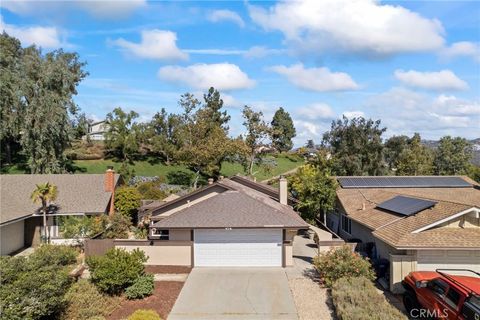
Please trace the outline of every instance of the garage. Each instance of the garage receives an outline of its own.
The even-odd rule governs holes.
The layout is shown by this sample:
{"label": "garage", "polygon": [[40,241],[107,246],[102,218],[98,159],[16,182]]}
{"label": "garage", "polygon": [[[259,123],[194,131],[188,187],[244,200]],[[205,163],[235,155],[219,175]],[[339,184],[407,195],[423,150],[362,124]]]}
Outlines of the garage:
{"label": "garage", "polygon": [[12,253],[24,247],[24,220],[4,225],[0,227],[0,235],[1,237],[0,242],[1,244],[0,255],[7,255]]}
{"label": "garage", "polygon": [[417,270],[422,271],[433,271],[440,268],[447,269],[469,269],[480,273],[480,252],[477,250],[417,250]]}
{"label": "garage", "polygon": [[255,266],[266,267],[278,267],[282,266],[282,243],[283,236],[282,229],[230,229],[198,229],[194,231],[194,265],[202,267],[251,267]]}

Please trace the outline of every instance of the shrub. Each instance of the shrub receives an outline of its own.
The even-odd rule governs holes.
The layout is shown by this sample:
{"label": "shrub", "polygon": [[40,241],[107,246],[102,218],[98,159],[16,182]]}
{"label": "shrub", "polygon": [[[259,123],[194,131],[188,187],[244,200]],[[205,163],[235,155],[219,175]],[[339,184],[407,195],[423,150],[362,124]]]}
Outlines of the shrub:
{"label": "shrub", "polygon": [[149,296],[153,293],[154,287],[154,277],[152,274],[149,274],[138,277],[132,285],[125,290],[125,294],[128,299],[140,299]]}
{"label": "shrub", "polygon": [[407,319],[401,312],[387,302],[383,296],[375,288],[371,280],[364,277],[359,277],[355,278],[342,278],[336,281],[332,287],[332,298],[338,320],[388,320]]}
{"label": "shrub", "polygon": [[116,211],[128,217],[132,217],[136,214],[137,210],[140,205],[140,201],[142,197],[139,191],[134,187],[123,186],[117,189],[115,193],[115,199],[114,203]]}
{"label": "shrub", "polygon": [[64,245],[56,245],[44,244],[37,248],[34,251],[29,258],[30,262],[34,264],[39,267],[49,265],[65,266],[68,265],[75,264],[78,253],[76,249],[70,246]]}
{"label": "shrub", "polygon": [[331,287],[336,280],[346,277],[358,277],[363,276],[370,280],[375,280],[375,274],[369,261],[365,259],[357,253],[353,252],[348,245],[345,245],[340,248],[334,248],[325,253],[322,253],[318,256],[314,258],[314,264],[326,286]]}
{"label": "shrub", "polygon": [[160,183],[161,182],[155,181],[148,181],[150,182],[146,182],[140,183],[137,187],[137,189],[142,196],[142,199],[161,199],[166,198],[167,194],[165,191],[159,189]]}
{"label": "shrub", "polygon": [[128,317],[128,320],[161,320],[161,319],[157,312],[153,310],[150,310],[141,309],[137,310],[132,314]]}
{"label": "shrub", "polygon": [[129,231],[132,224],[130,218],[127,217],[119,213],[115,213],[115,214],[108,218],[109,225],[102,234],[102,238],[107,239],[124,239],[128,238]]}
{"label": "shrub", "polygon": [[167,178],[169,183],[171,184],[180,185],[184,185],[188,186],[192,184],[194,178],[194,174],[193,173],[179,170],[175,171],[172,171],[168,173],[167,174]]}
{"label": "shrub", "polygon": [[132,285],[138,277],[144,275],[144,263],[148,260],[143,251],[136,249],[131,252],[121,249],[114,248],[109,250],[102,256],[94,256],[87,258],[86,262],[89,267],[91,274],[91,280],[97,287],[101,291],[110,294],[119,294],[126,288]]}

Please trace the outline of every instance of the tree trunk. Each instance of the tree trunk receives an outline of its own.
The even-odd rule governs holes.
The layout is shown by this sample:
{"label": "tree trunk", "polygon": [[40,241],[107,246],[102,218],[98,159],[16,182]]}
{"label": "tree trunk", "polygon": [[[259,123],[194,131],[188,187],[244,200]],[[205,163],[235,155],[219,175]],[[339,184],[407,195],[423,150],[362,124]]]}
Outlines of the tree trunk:
{"label": "tree trunk", "polygon": [[11,144],[8,138],[5,144],[5,160],[6,164],[10,164],[11,162]]}
{"label": "tree trunk", "polygon": [[249,175],[253,175],[253,168],[255,157],[255,153],[253,152],[250,157],[250,160],[248,168],[248,173]]}
{"label": "tree trunk", "polygon": [[48,243],[49,236],[46,234],[48,233],[47,228],[47,220],[46,216],[47,206],[45,201],[43,199],[42,202],[43,220],[43,228],[44,232],[42,241],[44,242],[42,243]]}

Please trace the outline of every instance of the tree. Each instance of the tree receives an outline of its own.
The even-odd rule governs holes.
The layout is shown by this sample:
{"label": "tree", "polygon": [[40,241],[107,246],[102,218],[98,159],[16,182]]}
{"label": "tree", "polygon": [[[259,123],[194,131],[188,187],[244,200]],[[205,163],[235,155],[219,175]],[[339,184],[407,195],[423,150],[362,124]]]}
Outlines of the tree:
{"label": "tree", "polygon": [[470,162],[473,156],[473,149],[471,144],[466,139],[459,137],[452,138],[451,136],[445,136],[440,139],[439,144],[435,152],[434,165],[436,174],[441,175],[453,175],[468,174],[470,166]]}
{"label": "tree", "polygon": [[91,122],[92,124],[92,120],[88,119],[85,113],[78,113],[75,117],[72,122],[72,130],[73,138],[78,139],[80,139],[88,133],[88,127]]}
{"label": "tree", "polygon": [[50,236],[47,230],[47,221],[46,216],[49,204],[57,198],[58,191],[56,186],[47,182],[45,183],[36,185],[36,189],[32,192],[31,197],[32,201],[35,203],[41,204],[41,208],[43,219],[43,234],[42,239],[45,243],[50,240]]}
{"label": "tree", "polygon": [[182,141],[181,134],[181,124],[182,124],[180,116],[173,114],[168,114],[163,107],[160,112],[155,114],[147,129],[148,133],[147,134],[150,140],[149,143],[151,146],[153,151],[162,155],[168,164],[174,158]]}
{"label": "tree", "polygon": [[390,170],[396,170],[398,165],[398,161],[401,153],[408,147],[409,137],[404,135],[398,136],[393,136],[386,141],[384,145],[384,155],[385,161],[388,166]]}
{"label": "tree", "polygon": [[316,147],[314,140],[310,139],[309,139],[306,144],[305,147],[309,149],[315,149]]}
{"label": "tree", "polygon": [[433,166],[433,157],[431,151],[425,146],[421,142],[421,138],[419,134],[415,133],[413,137],[408,140],[406,148],[399,154],[396,163],[397,175],[428,175],[432,174]]}
{"label": "tree", "polygon": [[136,214],[138,209],[140,205],[140,201],[142,197],[139,191],[134,187],[130,187],[124,186],[117,189],[115,193],[115,198],[114,203],[116,211],[127,217],[132,218]]}
{"label": "tree", "polygon": [[270,129],[264,121],[263,118],[263,114],[261,111],[257,112],[253,111],[249,106],[245,106],[242,112],[244,120],[243,124],[247,130],[245,141],[248,150],[247,171],[249,175],[253,175],[253,167],[254,163],[258,156],[258,149],[261,145],[264,139],[269,135]]}
{"label": "tree", "polygon": [[204,105],[198,115],[201,119],[210,123],[211,127],[219,126],[227,133],[229,129],[228,124],[231,118],[224,109],[222,112],[223,105],[223,101],[218,91],[212,87],[210,87],[207,94],[204,94]]}
{"label": "tree", "polygon": [[105,145],[110,152],[123,161],[132,161],[134,155],[138,152],[139,146],[137,139],[136,125],[134,121],[139,115],[133,111],[127,113],[120,108],[115,108],[112,112],[107,114],[106,119],[109,128],[105,134]]}
{"label": "tree", "polygon": [[296,131],[291,117],[289,113],[284,110],[283,108],[279,108],[275,113],[273,119],[271,123],[271,137],[273,146],[280,152],[284,152],[288,151],[292,149],[293,145],[292,139],[296,136]]}
{"label": "tree", "polygon": [[349,119],[344,116],[343,118],[332,122],[331,129],[323,135],[323,146],[329,148],[334,160],[334,173],[337,175],[378,175],[384,173],[383,152],[382,135],[387,129],[380,127],[381,121],[368,119],[361,117]]}

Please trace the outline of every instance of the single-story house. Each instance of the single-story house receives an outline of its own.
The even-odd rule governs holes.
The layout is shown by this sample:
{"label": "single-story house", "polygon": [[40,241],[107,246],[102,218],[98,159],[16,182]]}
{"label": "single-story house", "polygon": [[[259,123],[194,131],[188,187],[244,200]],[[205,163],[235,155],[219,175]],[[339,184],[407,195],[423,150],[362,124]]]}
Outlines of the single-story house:
{"label": "single-story house", "polygon": [[427,271],[443,268],[470,269],[480,272],[480,187],[476,182],[466,177],[455,176],[451,177],[440,176],[414,177],[337,177],[340,186],[337,190],[337,201],[336,210],[327,216],[327,226],[336,232],[344,239],[357,242],[374,259],[388,259],[390,266],[388,275],[390,289],[395,292],[401,291],[400,282],[408,272],[418,270]]}
{"label": "single-story house", "polygon": [[[223,178],[186,195],[163,204],[146,212],[151,221],[148,243],[138,242],[138,246],[150,256],[148,264],[202,266],[289,266],[293,264],[292,242],[299,229],[308,229],[309,225],[288,204],[287,179],[280,179],[280,190],[240,177],[233,177],[229,179]],[[131,241],[123,247],[129,250],[136,248]],[[122,247],[121,242],[117,242],[116,247]]]}
{"label": "single-story house", "polygon": [[7,255],[28,246],[37,246],[40,242],[43,223],[42,217],[41,206],[33,203],[30,197],[37,185],[48,182],[56,186],[58,190],[57,199],[48,206],[47,223],[52,242],[58,242],[62,237],[59,227],[60,221],[59,216],[75,216],[96,215],[113,213],[114,208],[113,203],[114,191],[119,182],[119,175],[115,174],[113,170],[108,169],[105,174],[34,174],[0,175],[0,200],[0,233],[1,255]]}

